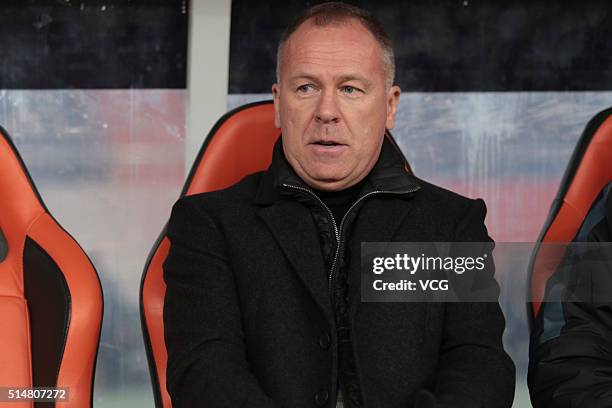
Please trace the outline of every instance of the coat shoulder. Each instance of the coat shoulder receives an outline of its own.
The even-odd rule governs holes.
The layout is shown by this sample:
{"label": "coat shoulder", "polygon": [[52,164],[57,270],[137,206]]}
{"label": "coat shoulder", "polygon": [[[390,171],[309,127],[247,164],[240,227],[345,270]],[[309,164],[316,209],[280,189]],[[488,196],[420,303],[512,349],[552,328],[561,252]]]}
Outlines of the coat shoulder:
{"label": "coat shoulder", "polygon": [[482,199],[472,199],[426,181],[419,179],[419,183],[421,187],[420,191],[416,194],[415,199],[419,203],[425,203],[433,212],[450,214],[462,215],[468,212],[475,206],[484,205]]}
{"label": "coat shoulder", "polygon": [[253,198],[257,192],[262,177],[265,172],[258,172],[247,176],[237,183],[227,188],[219,190],[195,194],[181,197],[174,205],[173,211],[178,207],[188,207],[198,211],[204,212],[209,216],[214,218],[226,216],[235,216],[244,215],[247,208],[254,207]]}

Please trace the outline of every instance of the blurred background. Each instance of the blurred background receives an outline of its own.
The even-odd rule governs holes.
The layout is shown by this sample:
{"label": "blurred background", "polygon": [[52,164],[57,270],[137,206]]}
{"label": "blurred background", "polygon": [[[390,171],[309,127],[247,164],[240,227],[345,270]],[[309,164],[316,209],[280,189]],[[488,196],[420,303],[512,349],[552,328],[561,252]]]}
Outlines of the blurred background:
{"label": "blurred background", "polygon": [[[31,0],[1,2],[0,20],[0,123],[12,136],[50,212],[81,243],[98,270],[104,290],[105,312],[93,397],[97,407],[152,407],[153,399],[140,327],[138,292],[144,262],[179,193],[186,174],[210,127],[225,111],[251,101],[269,99],[274,76],[276,44],[284,27],[303,9],[317,1],[178,0],[111,0],[107,1]],[[351,2],[369,9],[382,20],[396,44],[397,82],[402,89],[397,125],[393,133],[418,176],[467,196],[484,198],[488,206],[487,227],[496,242],[533,242],[538,236],[576,141],[590,117],[612,104],[612,4],[604,1],[559,2],[535,1],[366,1]],[[504,341],[517,366],[516,407],[530,407],[525,381],[528,345],[525,305],[526,260],[511,273],[498,274],[507,326]]]}

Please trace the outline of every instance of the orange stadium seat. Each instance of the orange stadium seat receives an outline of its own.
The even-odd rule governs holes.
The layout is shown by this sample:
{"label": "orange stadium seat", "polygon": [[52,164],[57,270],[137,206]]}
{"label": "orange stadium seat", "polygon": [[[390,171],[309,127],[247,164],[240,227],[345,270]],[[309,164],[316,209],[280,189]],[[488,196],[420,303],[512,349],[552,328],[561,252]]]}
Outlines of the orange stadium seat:
{"label": "orange stadium seat", "polygon": [[[222,189],[233,185],[249,174],[266,169],[271,163],[273,146],[281,132],[274,126],[274,110],[272,100],[247,104],[225,114],[214,126],[208,135],[196,159],[184,185],[181,196]],[[171,400],[166,388],[166,376],[167,354],[164,338],[163,313],[164,299],[166,287],[163,278],[163,264],[169,250],[169,242],[166,237],[164,228],[148,257],[141,281],[140,301],[142,328],[149,365],[155,401],[157,408],[171,408]],[[386,136],[397,146],[390,133]]]}
{"label": "orange stadium seat", "polygon": [[538,314],[545,291],[547,282],[554,272],[564,253],[562,246],[542,246],[541,243],[567,243],[573,240],[597,197],[602,190],[612,179],[612,108],[608,108],[594,116],[587,125],[573,153],[563,178],[556,197],[553,202],[548,217],[537,241],[535,249],[530,262],[528,293],[528,319],[531,325]]}
{"label": "orange stadium seat", "polygon": [[35,402],[9,403],[11,407],[49,407],[54,406],[66,408],[92,406],[94,372],[99,342],[103,309],[102,289],[96,271],[87,256],[75,240],[59,225],[46,208],[20,156],[6,131],[0,127],[0,387],[60,387],[68,389],[68,400],[56,403]]}

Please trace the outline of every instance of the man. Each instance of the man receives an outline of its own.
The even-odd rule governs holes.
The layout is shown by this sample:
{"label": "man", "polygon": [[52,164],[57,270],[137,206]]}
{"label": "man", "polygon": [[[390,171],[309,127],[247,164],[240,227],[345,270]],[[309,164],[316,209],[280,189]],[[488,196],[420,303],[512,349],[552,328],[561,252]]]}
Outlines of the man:
{"label": "man", "polygon": [[502,348],[503,316],[497,303],[360,303],[360,242],[415,241],[488,241],[484,202],[466,199],[417,179],[408,174],[400,152],[384,138],[385,129],[393,127],[401,89],[393,85],[394,69],[392,45],[381,24],[365,11],[342,3],[327,3],[311,8],[288,29],[279,43],[277,81],[273,88],[277,124],[283,135],[276,145],[269,170],[255,174],[226,190],[182,198],[175,205],[167,232],[172,246],[164,268],[168,287],[165,305],[165,332],[168,351],[168,388],[175,408],[188,406],[270,408],[332,407],[339,406],[376,408],[445,407],[510,407],[514,390],[514,365]]}
{"label": "man", "polygon": [[555,273],[548,282],[545,297],[531,331],[530,359],[528,381],[532,404],[536,408],[546,407],[563,408],[575,407],[606,408],[612,406],[612,311],[612,239],[612,181],[603,188],[590,209],[573,241],[579,244],[570,246]]}

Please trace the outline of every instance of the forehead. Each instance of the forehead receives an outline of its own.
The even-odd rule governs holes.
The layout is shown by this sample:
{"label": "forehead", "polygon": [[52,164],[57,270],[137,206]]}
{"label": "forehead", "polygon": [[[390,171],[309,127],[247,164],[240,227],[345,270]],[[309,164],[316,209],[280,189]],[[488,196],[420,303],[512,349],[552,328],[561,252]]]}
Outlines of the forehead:
{"label": "forehead", "polygon": [[384,75],[383,53],[380,46],[374,37],[360,22],[353,20],[349,20],[318,27],[313,23],[308,21],[301,25],[291,36],[284,46],[282,61],[282,71],[289,75],[298,74],[329,74],[341,76],[347,73],[359,73],[369,77]]}

